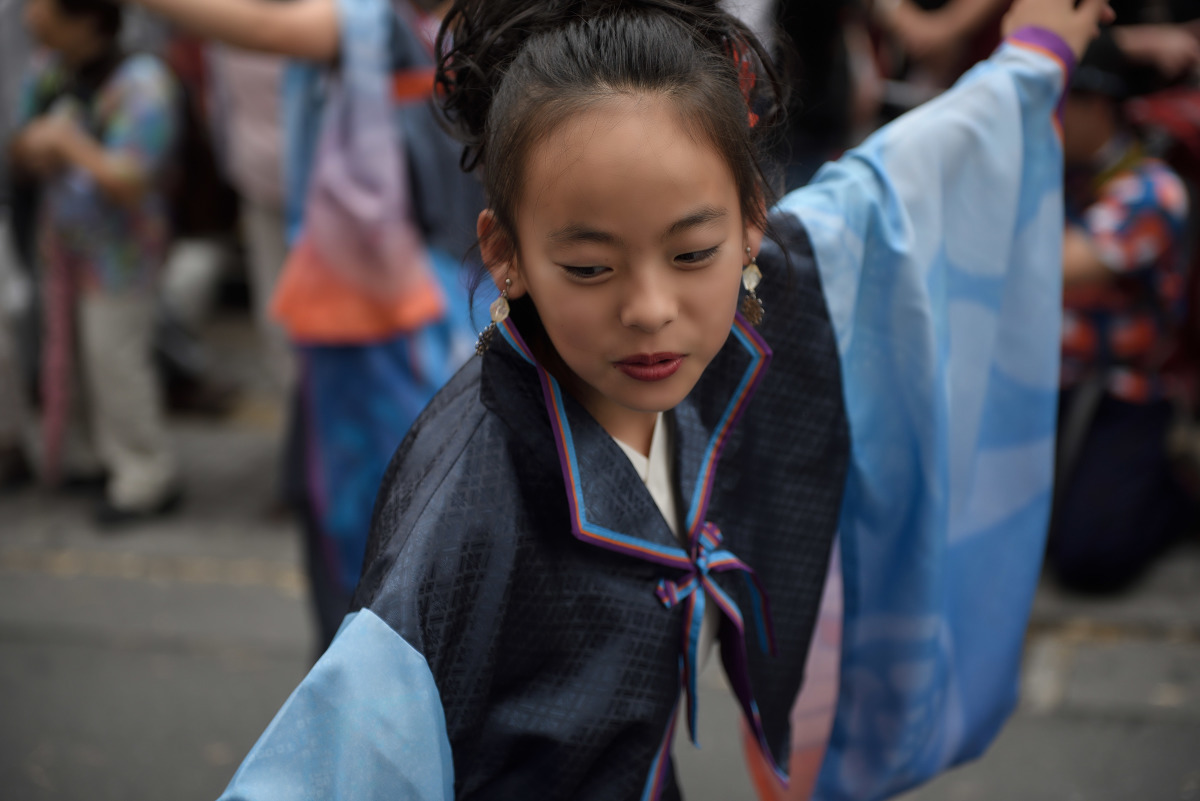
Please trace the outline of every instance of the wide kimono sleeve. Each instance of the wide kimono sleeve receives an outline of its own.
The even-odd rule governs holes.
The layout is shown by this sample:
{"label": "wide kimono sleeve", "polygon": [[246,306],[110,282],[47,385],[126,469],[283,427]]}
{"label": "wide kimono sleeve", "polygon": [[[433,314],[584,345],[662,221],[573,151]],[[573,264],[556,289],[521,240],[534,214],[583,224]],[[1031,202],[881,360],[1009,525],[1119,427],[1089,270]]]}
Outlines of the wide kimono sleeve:
{"label": "wide kimono sleeve", "polygon": [[438,690],[424,657],[370,610],[364,609],[348,617],[333,643],[289,698],[236,773],[220,801],[448,801],[454,797],[452,757]]}
{"label": "wide kimono sleeve", "polygon": [[889,797],[983,751],[1015,705],[1022,642],[1041,562],[1051,502],[1061,313],[1062,149],[1055,113],[1073,57],[1064,42],[1048,32],[1027,28],[941,98],[889,125],[781,202],[781,211],[796,215],[810,234],[842,360],[853,451],[840,526],[845,586],[845,624],[837,714],[816,798],[861,800]]}

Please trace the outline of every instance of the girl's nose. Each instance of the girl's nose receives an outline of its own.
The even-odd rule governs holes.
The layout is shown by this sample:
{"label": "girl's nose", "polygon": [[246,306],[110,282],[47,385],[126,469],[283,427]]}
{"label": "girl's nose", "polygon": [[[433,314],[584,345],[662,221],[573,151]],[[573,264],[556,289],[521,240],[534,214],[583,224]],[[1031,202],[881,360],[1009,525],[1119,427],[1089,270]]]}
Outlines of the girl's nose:
{"label": "girl's nose", "polygon": [[678,302],[669,277],[655,273],[649,269],[635,268],[637,273],[630,282],[621,307],[620,318],[623,325],[649,333],[655,333],[674,320],[678,312]]}

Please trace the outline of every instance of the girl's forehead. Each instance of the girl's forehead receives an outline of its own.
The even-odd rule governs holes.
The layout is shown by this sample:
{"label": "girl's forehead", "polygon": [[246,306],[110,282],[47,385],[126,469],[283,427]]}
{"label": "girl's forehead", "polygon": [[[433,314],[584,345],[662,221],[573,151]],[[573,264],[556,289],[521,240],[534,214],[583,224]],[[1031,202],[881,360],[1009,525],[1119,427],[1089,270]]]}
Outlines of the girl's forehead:
{"label": "girl's forehead", "polygon": [[730,168],[717,148],[693,134],[666,100],[650,98],[622,98],[601,103],[574,115],[548,134],[529,152],[519,213],[551,219],[571,218],[571,222],[597,217],[651,224],[691,206],[728,207],[731,212],[737,207],[737,186]]}
{"label": "girl's forehead", "polygon": [[611,158],[623,161],[635,160],[649,152],[661,152],[683,147],[699,145],[670,101],[658,95],[620,95],[598,101],[569,116],[544,136],[534,149],[533,158],[566,161],[581,159]]}

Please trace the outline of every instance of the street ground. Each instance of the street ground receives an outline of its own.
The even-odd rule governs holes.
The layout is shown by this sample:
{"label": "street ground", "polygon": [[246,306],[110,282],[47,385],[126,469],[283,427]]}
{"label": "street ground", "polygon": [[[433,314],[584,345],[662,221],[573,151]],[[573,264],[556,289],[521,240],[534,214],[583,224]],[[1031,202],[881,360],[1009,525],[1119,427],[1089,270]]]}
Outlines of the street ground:
{"label": "street ground", "polygon": [[[181,515],[115,535],[100,534],[90,523],[90,497],[51,495],[35,487],[0,494],[0,800],[63,799],[97,801],[210,801],[219,794],[249,748],[311,663],[312,643],[297,536],[292,524],[271,513],[282,405],[266,389],[253,360],[253,332],[241,317],[227,316],[212,329],[217,366],[247,389],[232,417],[221,421],[175,420],[172,430],[182,459],[187,498]],[[1200,801],[1200,544],[1199,540],[1182,548],[1125,598],[1099,601],[1065,596],[1047,583],[1038,596],[1027,652],[1021,708],[987,756],[938,780],[903,801]],[[738,750],[735,708],[715,673],[705,675],[702,687],[703,752],[677,748],[689,801],[725,801],[750,797]]]}

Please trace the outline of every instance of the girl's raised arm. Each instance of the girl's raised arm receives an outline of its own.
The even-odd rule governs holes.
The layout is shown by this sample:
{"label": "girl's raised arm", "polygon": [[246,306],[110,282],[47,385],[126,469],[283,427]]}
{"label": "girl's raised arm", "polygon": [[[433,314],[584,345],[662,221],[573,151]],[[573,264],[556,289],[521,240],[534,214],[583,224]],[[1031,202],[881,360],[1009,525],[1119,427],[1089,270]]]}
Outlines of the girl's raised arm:
{"label": "girl's raised arm", "polygon": [[242,48],[317,61],[332,61],[337,57],[339,49],[339,23],[335,0],[294,0],[290,2],[275,2],[271,0],[124,0],[129,4],[139,5],[202,37],[213,39]]}
{"label": "girl's raised arm", "polygon": [[1054,116],[1074,61],[1108,13],[1105,0],[1019,0],[1009,18],[1008,43],[941,97],[888,125],[781,202],[778,212],[798,216],[809,236],[841,356],[843,390],[853,446],[840,527],[846,607],[838,710],[818,796],[886,798],[981,751],[998,731],[1017,696],[1017,671],[1049,521],[1058,390],[1063,234],[1063,156]]}

